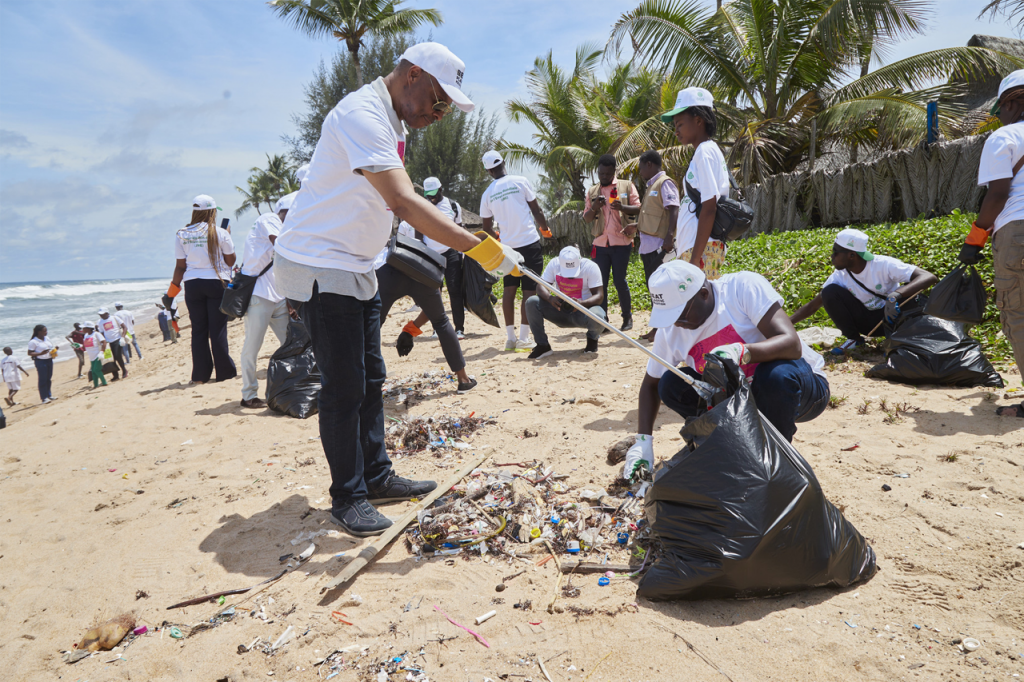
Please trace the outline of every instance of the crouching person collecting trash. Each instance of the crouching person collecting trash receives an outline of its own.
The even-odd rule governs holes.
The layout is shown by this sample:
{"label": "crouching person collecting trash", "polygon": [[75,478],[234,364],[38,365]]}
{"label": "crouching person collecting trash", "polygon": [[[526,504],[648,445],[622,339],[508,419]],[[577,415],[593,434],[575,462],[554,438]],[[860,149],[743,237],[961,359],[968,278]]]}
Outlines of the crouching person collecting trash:
{"label": "crouching person collecting trash", "polygon": [[[597,353],[598,340],[603,328],[600,322],[571,307],[549,292],[545,285],[537,288],[537,295],[526,299],[526,309],[531,331],[537,344],[529,356],[530,360],[548,356],[553,352],[545,330],[545,320],[561,328],[578,328],[587,330],[584,353]],[[564,294],[574,299],[598,318],[605,320],[606,315],[602,305],[604,294],[602,275],[599,266],[591,260],[582,258],[579,249],[574,246],[567,246],[562,249],[558,258],[551,261],[543,272],[542,279]]]}
{"label": "crouching person collecting trash", "polygon": [[433,481],[413,481],[396,475],[385,449],[382,387],[386,374],[380,340],[381,300],[373,267],[375,258],[391,237],[392,211],[416,230],[479,261],[483,269],[498,277],[516,273],[522,257],[490,237],[467,233],[416,192],[403,164],[405,125],[418,130],[442,119],[454,105],[467,112],[475,106],[460,90],[465,64],[443,45],[426,42],[407,49],[392,72],[345,96],[327,116],[307,174],[274,247],[277,290],[293,302],[301,302],[301,317],[309,332],[322,383],[318,406],[321,440],[331,472],[332,519],[354,536],[378,535],[393,524],[371,504],[425,496],[437,486]]}
{"label": "crouching person collecting trash", "polygon": [[[672,365],[686,364],[683,372],[698,379],[705,366],[705,354],[711,353],[734,361],[752,383],[752,393],[761,414],[790,442],[796,431],[796,423],[810,421],[823,413],[831,394],[822,357],[801,341],[782,306],[783,299],[762,276],[751,272],[736,272],[711,282],[696,265],[678,260],[660,266],[651,277],[649,286],[653,307],[649,325],[659,330],[653,348],[653,353]],[[627,453],[623,476],[631,481],[644,469],[653,469],[653,426],[662,402],[685,418],[698,416],[705,406],[692,386],[651,359],[640,389],[637,441]]]}

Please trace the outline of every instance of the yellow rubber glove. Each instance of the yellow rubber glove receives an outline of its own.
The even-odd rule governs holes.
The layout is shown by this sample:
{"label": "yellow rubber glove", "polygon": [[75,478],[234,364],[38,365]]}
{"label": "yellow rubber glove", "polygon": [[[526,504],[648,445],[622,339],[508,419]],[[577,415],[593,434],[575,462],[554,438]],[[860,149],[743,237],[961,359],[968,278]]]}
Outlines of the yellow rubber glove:
{"label": "yellow rubber glove", "polygon": [[477,261],[485,271],[492,275],[500,278],[506,275],[523,276],[517,266],[523,263],[523,257],[512,248],[495,240],[485,232],[479,230],[475,235],[481,239],[481,243],[464,253]]}

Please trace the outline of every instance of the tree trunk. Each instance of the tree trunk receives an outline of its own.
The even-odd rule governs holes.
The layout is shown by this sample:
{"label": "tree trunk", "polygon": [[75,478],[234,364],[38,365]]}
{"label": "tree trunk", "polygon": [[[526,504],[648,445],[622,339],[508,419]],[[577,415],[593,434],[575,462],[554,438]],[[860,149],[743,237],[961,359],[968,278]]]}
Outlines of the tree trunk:
{"label": "tree trunk", "polygon": [[[869,74],[871,51],[869,50],[868,54],[862,59],[861,66],[860,77],[862,78]],[[851,147],[850,152],[850,163],[854,164],[858,162],[858,146],[855,142]]]}
{"label": "tree trunk", "polygon": [[357,87],[360,88],[364,85],[364,81],[362,68],[358,52],[358,46],[354,49],[350,49],[356,72]]}

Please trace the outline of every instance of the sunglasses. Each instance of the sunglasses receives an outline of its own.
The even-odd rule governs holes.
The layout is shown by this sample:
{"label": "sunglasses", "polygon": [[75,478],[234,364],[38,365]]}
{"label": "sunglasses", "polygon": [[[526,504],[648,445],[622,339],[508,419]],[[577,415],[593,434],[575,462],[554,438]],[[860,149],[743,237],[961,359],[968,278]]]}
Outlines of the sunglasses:
{"label": "sunglasses", "polygon": [[439,112],[443,115],[446,115],[452,112],[453,108],[451,104],[445,102],[438,97],[435,88],[434,90],[433,80],[430,81],[433,94],[436,101],[432,106],[433,111]]}

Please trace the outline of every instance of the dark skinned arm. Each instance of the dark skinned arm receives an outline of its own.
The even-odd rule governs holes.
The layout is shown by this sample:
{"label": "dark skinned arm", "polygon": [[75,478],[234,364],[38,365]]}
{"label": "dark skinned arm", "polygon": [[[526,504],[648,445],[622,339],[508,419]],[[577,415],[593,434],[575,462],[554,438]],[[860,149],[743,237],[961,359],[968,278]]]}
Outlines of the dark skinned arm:
{"label": "dark skinned arm", "polygon": [[532,215],[543,236],[545,232],[550,234],[546,218],[537,200],[535,199],[527,202]]}
{"label": "dark skinned arm", "polygon": [[493,217],[483,217],[482,220],[482,230],[490,236],[495,239],[501,241],[498,235],[493,228]]}
{"label": "dark skinned arm", "polygon": [[638,434],[653,435],[653,427],[661,405],[658,389],[660,379],[645,373],[639,392],[638,419]]}
{"label": "dark skinned arm", "polygon": [[675,250],[675,237],[679,208],[678,206],[671,206],[666,208],[669,218],[669,230],[664,242],[662,249],[666,252],[670,252]]}
{"label": "dark skinned arm", "polygon": [[811,316],[823,306],[823,300],[820,291],[812,300],[795,311],[789,318],[791,323],[795,324],[804,320]]}
{"label": "dark skinned arm", "polygon": [[187,263],[186,259],[176,259],[176,264],[172,278],[171,283],[176,286],[180,287],[182,278],[186,271],[187,267]]}
{"label": "dark skinned arm", "polygon": [[591,308],[602,304],[604,293],[603,287],[590,288],[590,297],[581,301],[582,307]]}
{"label": "dark skinned arm", "polygon": [[907,283],[893,292],[897,297],[897,301],[906,301],[911,297],[936,283],[939,279],[933,274],[920,268],[915,267],[911,280]]}
{"label": "dark skinned arm", "polygon": [[698,219],[698,226],[697,233],[690,260],[691,264],[700,267],[700,262],[703,256],[703,253],[709,239],[717,211],[717,196],[701,203],[701,213]]}
{"label": "dark skinned arm", "polygon": [[1004,178],[996,180],[988,182],[988,189],[984,198],[975,224],[980,228],[991,231],[997,217],[1002,212],[1009,197],[1012,178]]}
{"label": "dark skinned arm", "polygon": [[598,211],[602,209],[606,201],[605,197],[599,194],[592,202],[589,199],[589,193],[587,196],[587,206],[582,216],[584,221],[589,222],[596,220]]}
{"label": "dark skinned arm", "polygon": [[750,359],[752,363],[768,362],[774,360],[795,360],[802,357],[802,347],[801,342],[792,323],[779,303],[774,303],[762,318],[757,325],[759,331],[766,337],[765,341],[753,343],[746,346],[750,353]]}

